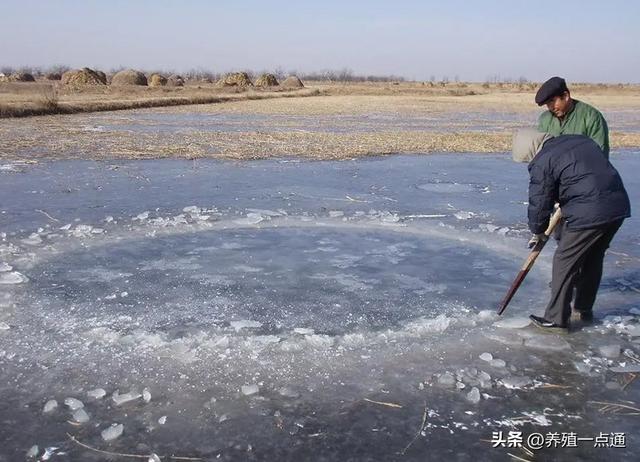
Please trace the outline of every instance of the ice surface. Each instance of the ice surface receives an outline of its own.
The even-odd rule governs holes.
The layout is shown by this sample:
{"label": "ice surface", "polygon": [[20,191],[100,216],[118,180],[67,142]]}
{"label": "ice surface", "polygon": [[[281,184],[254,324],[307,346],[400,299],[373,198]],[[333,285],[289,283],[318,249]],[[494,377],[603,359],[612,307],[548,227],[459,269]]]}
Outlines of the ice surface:
{"label": "ice surface", "polygon": [[[61,221],[55,225],[33,209],[42,206],[16,193],[30,173],[20,174],[21,182],[0,186],[11,200],[2,203],[8,219],[0,243],[0,275],[18,272],[29,279],[0,287],[0,321],[12,328],[1,333],[0,370],[9,436],[19,449],[9,460],[20,460],[36,434],[40,445],[69,440],[59,422],[80,420],[59,410],[42,417],[37,408],[52,396],[86,396],[90,422],[82,428],[88,445],[108,422],[124,422],[128,434],[118,441],[117,452],[171,454],[185,448],[197,454],[233,459],[256,458],[305,459],[300,450],[315,441],[318,459],[394,458],[415,433],[425,401],[431,407],[425,428],[407,453],[409,461],[428,450],[435,460],[450,457],[452,444],[468,455],[471,442],[484,440],[497,428],[552,424],[588,435],[606,429],[609,417],[587,411],[573,389],[594,399],[639,401],[635,387],[604,391],[602,384],[623,378],[612,374],[630,367],[625,353],[639,350],[632,340],[640,323],[633,312],[638,263],[619,254],[634,255],[633,217],[617,234],[607,261],[596,314],[604,322],[561,339],[521,328],[531,307],[546,303],[553,248],[545,249],[502,319],[494,310],[526,255],[526,169],[512,166],[504,156],[424,156],[335,163],[295,164],[295,175],[283,175],[290,164],[189,163],[188,170],[170,162],[128,163],[130,176],[98,164],[66,164],[77,176],[64,170],[31,179],[32,189],[51,191],[46,210]],[[56,195],[59,178],[76,177],[80,193]],[[616,343],[626,352],[613,364],[597,348]],[[113,402],[95,401],[107,392],[94,386],[132,391],[114,394]],[[404,407],[361,406],[363,396]],[[622,430],[635,435],[638,423],[622,420]],[[28,397],[40,419],[20,407]],[[487,447],[486,461],[504,457]],[[582,421],[568,417],[567,408],[577,409]],[[574,386],[536,389],[546,383]],[[483,185],[476,185],[478,170],[483,172]],[[43,243],[26,244],[35,234]],[[54,162],[41,172],[62,168]],[[355,456],[353,440],[364,450]],[[91,191],[101,185],[99,200]],[[409,217],[439,217],[432,221]]]}
{"label": "ice surface", "polygon": [[598,352],[603,356],[610,359],[614,359],[619,357],[621,352],[621,344],[612,344],[610,345],[606,345],[598,347]]}
{"label": "ice surface", "polygon": [[568,341],[558,337],[546,334],[539,334],[541,335],[532,336],[524,340],[524,345],[527,347],[541,350],[556,351],[567,351],[571,349],[571,346]]}
{"label": "ice surface", "polygon": [[121,424],[114,423],[105,429],[101,431],[101,436],[104,441],[111,441],[116,439],[122,435],[125,425]]}
{"label": "ice surface", "polygon": [[296,391],[289,387],[283,387],[278,390],[279,394],[284,397],[289,398],[295,398],[293,399],[300,397],[300,393],[296,392]]}
{"label": "ice surface", "polygon": [[628,364],[630,365],[610,367],[612,368],[608,369],[616,373],[640,373],[640,364]]}

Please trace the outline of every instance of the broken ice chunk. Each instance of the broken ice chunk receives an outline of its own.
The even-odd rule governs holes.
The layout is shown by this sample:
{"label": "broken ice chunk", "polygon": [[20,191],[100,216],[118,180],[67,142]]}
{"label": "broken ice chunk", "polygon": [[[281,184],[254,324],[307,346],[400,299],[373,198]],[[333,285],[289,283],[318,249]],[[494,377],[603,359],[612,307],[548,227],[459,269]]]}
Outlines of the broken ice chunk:
{"label": "broken ice chunk", "polygon": [[306,335],[305,340],[308,344],[314,348],[323,349],[327,349],[332,347],[334,343],[335,339],[328,335],[313,334],[315,335]]}
{"label": "broken ice chunk", "polygon": [[493,360],[493,355],[490,353],[486,352],[479,355],[479,358],[484,361],[489,362]]}
{"label": "broken ice chunk", "polygon": [[270,218],[264,216],[260,213],[250,212],[251,213],[247,213],[246,217],[236,220],[234,220],[234,223],[241,225],[252,225],[257,224],[261,222],[266,218]]}
{"label": "broken ice chunk", "polygon": [[64,404],[66,405],[73,411],[84,407],[84,404],[79,400],[75,398],[69,397],[64,400]]}
{"label": "broken ice chunk", "polygon": [[167,417],[168,416],[163,416],[158,419],[158,423],[161,425],[164,425],[166,423]]}
{"label": "broken ice chunk", "polygon": [[89,422],[90,418],[88,414],[84,409],[85,408],[79,408],[72,413],[72,416],[75,422],[80,423],[84,423]]}
{"label": "broken ice chunk", "polygon": [[90,398],[96,399],[101,399],[106,395],[106,391],[104,389],[100,388],[96,388],[96,389],[88,391],[87,394]]}
{"label": "broken ice chunk", "polygon": [[519,389],[524,387],[532,383],[531,378],[524,376],[509,376],[511,377],[506,377],[500,380],[500,382],[505,388],[512,389]]}
{"label": "broken ice chunk", "polygon": [[142,394],[143,400],[147,403],[149,403],[151,399],[151,394],[148,388],[145,387],[143,390]]}
{"label": "broken ice chunk", "polygon": [[302,335],[310,335],[314,334],[314,329],[308,328],[295,328],[294,327],[293,332]]}
{"label": "broken ice chunk", "polygon": [[0,331],[5,330],[9,330],[10,328],[10,327],[7,323],[3,322],[0,322]]}
{"label": "broken ice chunk", "polygon": [[8,264],[4,262],[1,262],[0,265],[0,272],[7,272],[12,270],[14,268]]}
{"label": "broken ice chunk", "polygon": [[443,374],[438,378],[438,382],[440,385],[447,386],[452,386],[456,383],[456,379],[455,378],[451,373],[447,372]]}
{"label": "broken ice chunk", "polygon": [[478,312],[477,316],[478,320],[483,321],[485,321],[490,320],[495,318],[495,312],[492,310],[483,310],[479,312]]}
{"label": "broken ice chunk", "polygon": [[142,221],[146,220],[149,216],[149,212],[147,211],[144,212],[139,214],[132,219],[134,220],[138,220]]}
{"label": "broken ice chunk", "polygon": [[454,215],[458,220],[466,220],[470,219],[475,216],[475,213],[468,211],[461,211],[454,213]]}
{"label": "broken ice chunk", "polygon": [[38,245],[42,243],[42,239],[39,234],[33,233],[27,238],[23,239],[22,238],[22,242],[29,245]]}
{"label": "broken ice chunk", "polygon": [[22,274],[16,271],[11,272],[0,272],[0,284],[7,284],[5,285],[14,284],[18,284],[26,282],[28,278]]}
{"label": "broken ice chunk", "polygon": [[201,212],[201,208],[197,206],[193,205],[194,206],[188,206],[183,208],[182,211],[186,213],[194,214],[198,214]]}
{"label": "broken ice chunk", "polygon": [[46,447],[45,450],[44,454],[41,456],[41,460],[44,461],[46,461],[50,459],[52,455],[55,455],[55,451],[56,451],[60,448],[56,447]]}
{"label": "broken ice chunk", "polygon": [[262,326],[262,323],[256,321],[248,320],[242,320],[238,321],[232,321],[230,322],[230,326],[235,329],[236,332],[239,332],[241,329],[246,328],[258,328]]}
{"label": "broken ice chunk", "polygon": [[58,407],[58,405],[57,401],[52,399],[46,402],[43,409],[43,413],[48,413],[52,411]]}
{"label": "broken ice chunk", "polygon": [[149,456],[148,462],[161,462],[161,460],[159,456],[157,454],[153,453]]}
{"label": "broken ice chunk", "polygon": [[253,384],[249,385],[244,385],[241,387],[241,391],[243,395],[248,396],[256,394],[259,392],[259,386],[256,384]]}
{"label": "broken ice chunk", "polygon": [[489,360],[489,364],[494,367],[498,368],[502,368],[506,367],[506,363],[504,360],[498,359],[494,359],[490,361]]}
{"label": "broken ice chunk", "polygon": [[485,371],[481,371],[478,375],[478,379],[480,383],[481,388],[492,388],[491,376],[486,372]]}
{"label": "broken ice chunk", "polygon": [[35,458],[38,456],[39,452],[39,448],[37,445],[33,445],[27,452],[26,454],[26,458]]}
{"label": "broken ice chunk", "polygon": [[113,394],[112,397],[113,400],[116,405],[120,405],[130,401],[136,400],[142,396],[141,394],[134,391],[131,391],[127,393],[122,394],[121,395],[117,389]]}
{"label": "broken ice chunk", "polygon": [[111,441],[117,438],[122,435],[124,427],[123,424],[117,424],[115,423],[107,428],[101,431],[101,435],[104,441]]}
{"label": "broken ice chunk", "polygon": [[502,319],[494,323],[494,326],[501,328],[519,329],[526,327],[531,323],[528,317],[512,317],[508,318]]}
{"label": "broken ice chunk", "polygon": [[477,387],[473,387],[471,391],[466,395],[466,399],[471,403],[475,404],[479,403],[479,402],[481,398],[480,393]]}

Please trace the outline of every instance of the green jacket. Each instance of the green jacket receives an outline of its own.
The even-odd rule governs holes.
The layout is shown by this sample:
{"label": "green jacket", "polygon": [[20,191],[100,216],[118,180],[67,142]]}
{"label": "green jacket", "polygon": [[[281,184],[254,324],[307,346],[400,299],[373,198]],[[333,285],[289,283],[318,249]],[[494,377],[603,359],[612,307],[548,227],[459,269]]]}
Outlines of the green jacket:
{"label": "green jacket", "polygon": [[546,111],[540,115],[538,122],[538,130],[555,136],[572,134],[579,135],[585,135],[593,139],[600,147],[608,159],[609,155],[609,136],[607,124],[603,116],[598,110],[591,106],[578,100],[574,100],[574,108],[567,114],[562,122],[550,112]]}

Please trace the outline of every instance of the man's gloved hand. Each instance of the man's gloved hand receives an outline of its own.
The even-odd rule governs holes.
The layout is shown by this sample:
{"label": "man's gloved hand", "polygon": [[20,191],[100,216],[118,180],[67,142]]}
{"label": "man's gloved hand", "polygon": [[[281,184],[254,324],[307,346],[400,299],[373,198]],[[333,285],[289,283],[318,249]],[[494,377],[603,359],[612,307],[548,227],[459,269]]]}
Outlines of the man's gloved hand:
{"label": "man's gloved hand", "polygon": [[531,249],[539,243],[537,242],[545,242],[548,240],[548,236],[543,233],[538,233],[540,234],[533,234],[531,238],[528,243],[528,248]]}

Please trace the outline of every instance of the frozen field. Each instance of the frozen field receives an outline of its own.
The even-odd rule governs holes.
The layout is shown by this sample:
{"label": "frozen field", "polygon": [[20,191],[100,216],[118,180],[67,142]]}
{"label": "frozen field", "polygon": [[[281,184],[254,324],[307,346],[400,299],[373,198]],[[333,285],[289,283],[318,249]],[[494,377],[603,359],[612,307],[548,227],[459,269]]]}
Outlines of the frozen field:
{"label": "frozen field", "polygon": [[[564,337],[542,334],[527,325],[527,315],[544,311],[553,245],[547,247],[502,319],[494,311],[527,255],[526,202],[527,170],[504,155],[451,155],[399,156],[336,162],[300,162],[290,159],[249,162],[152,160],[148,161],[61,161],[27,164],[2,160],[0,170],[0,461],[23,460],[30,450],[43,460],[128,460],[95,451],[194,460],[493,460],[535,459],[519,447],[495,447],[495,432],[549,435],[574,433],[580,439],[575,446],[533,450],[536,460],[636,460],[639,442],[640,386],[626,370],[640,370],[640,246],[638,217],[629,218],[611,246],[597,308],[598,324]],[[614,152],[612,162],[620,170],[634,205],[640,192],[638,151]],[[602,433],[618,446],[595,448],[593,439]],[[601,401],[630,407],[605,407]]]}

